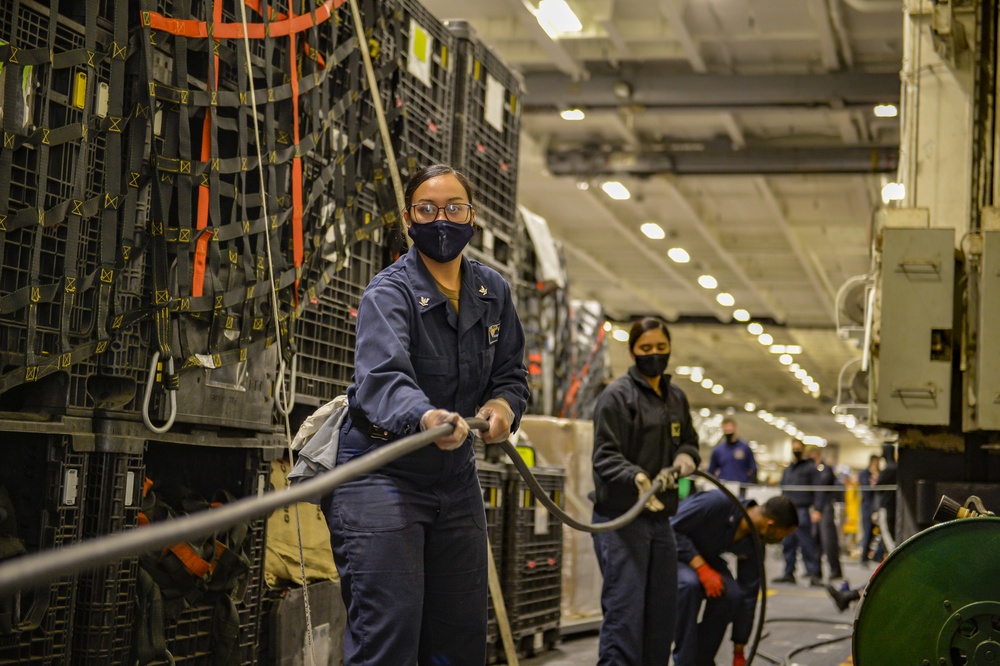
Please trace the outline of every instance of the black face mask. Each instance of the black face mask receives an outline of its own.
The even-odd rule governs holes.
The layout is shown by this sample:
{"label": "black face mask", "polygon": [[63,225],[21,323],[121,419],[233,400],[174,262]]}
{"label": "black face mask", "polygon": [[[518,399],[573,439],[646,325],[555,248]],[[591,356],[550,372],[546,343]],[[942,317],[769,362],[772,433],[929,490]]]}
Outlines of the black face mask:
{"label": "black face mask", "polygon": [[801,451],[793,451],[793,456],[797,462],[802,460],[803,458],[803,452]]}
{"label": "black face mask", "polygon": [[471,223],[455,223],[445,220],[438,220],[428,223],[417,223],[411,224],[408,233],[419,251],[434,261],[445,263],[453,260],[459,256],[474,234],[475,230]]}
{"label": "black face mask", "polygon": [[669,361],[670,353],[663,354],[635,355],[635,364],[640,373],[647,377],[657,377],[662,375],[665,371]]}
{"label": "black face mask", "polygon": [[727,442],[732,443],[734,443],[737,439],[735,433],[731,433],[725,435]]}

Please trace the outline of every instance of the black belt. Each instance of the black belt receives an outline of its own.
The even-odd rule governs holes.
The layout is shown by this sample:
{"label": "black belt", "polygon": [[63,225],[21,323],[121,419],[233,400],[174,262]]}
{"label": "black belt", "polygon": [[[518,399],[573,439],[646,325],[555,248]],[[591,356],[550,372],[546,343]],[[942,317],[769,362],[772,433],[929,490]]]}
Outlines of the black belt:
{"label": "black belt", "polygon": [[367,434],[368,438],[382,441],[389,442],[399,439],[403,436],[390,431],[382,427],[372,423],[363,415],[351,410],[350,415],[352,428]]}

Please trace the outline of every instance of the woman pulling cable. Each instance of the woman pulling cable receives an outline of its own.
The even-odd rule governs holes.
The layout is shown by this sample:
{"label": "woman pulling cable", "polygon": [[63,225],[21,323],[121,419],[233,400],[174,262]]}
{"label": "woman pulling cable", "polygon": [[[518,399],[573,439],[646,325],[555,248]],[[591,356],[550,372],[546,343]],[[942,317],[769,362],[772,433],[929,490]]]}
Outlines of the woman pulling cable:
{"label": "woman pulling cable", "polygon": [[[635,363],[624,376],[614,381],[599,397],[594,414],[594,439],[593,462],[595,489],[594,523],[605,522],[625,513],[661,474],[661,470],[673,466],[681,477],[693,474],[699,461],[698,438],[692,424],[688,401],[682,390],[670,383],[670,376],[665,373],[670,353],[670,336],[666,324],[655,318],[645,318],[632,325],[628,346]],[[603,619],[599,643],[599,665],[663,666],[668,662],[675,630],[677,607],[677,548],[669,517],[676,512],[678,501],[675,473],[662,472],[667,489],[650,498],[638,519],[617,531],[593,534],[596,553],[603,576],[602,599]]]}
{"label": "woman pulling cable", "polygon": [[466,178],[447,165],[432,165],[415,174],[406,187],[403,217],[415,246],[391,266],[380,272],[366,289],[358,309],[354,384],[348,390],[349,414],[341,434],[337,460],[339,465],[397,438],[445,424],[455,424],[453,433],[368,475],[342,485],[323,500],[347,613],[344,666],[367,664],[484,665],[486,658],[487,604],[487,545],[485,512],[468,425],[461,415],[475,414],[490,423],[482,437],[488,444],[504,440],[516,429],[528,399],[522,328],[512,303],[510,287],[498,273],[461,255],[474,232],[473,189]]}

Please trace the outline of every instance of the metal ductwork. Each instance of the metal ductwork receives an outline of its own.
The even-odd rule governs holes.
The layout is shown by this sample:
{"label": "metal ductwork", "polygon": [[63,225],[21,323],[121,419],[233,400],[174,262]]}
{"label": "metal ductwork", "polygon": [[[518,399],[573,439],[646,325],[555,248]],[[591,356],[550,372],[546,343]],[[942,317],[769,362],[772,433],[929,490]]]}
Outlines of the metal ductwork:
{"label": "metal ductwork", "polygon": [[731,109],[782,107],[811,107],[834,108],[868,107],[878,104],[898,103],[900,92],[899,73],[841,73],[786,75],[719,75],[670,73],[657,63],[645,65],[630,64],[620,71],[593,73],[588,80],[578,81],[562,73],[550,71],[526,74],[526,111],[571,107],[592,108],[613,108],[630,105],[658,108],[692,109],[696,108]]}
{"label": "metal ductwork", "polygon": [[550,150],[546,155],[548,170],[554,175],[602,176],[618,175],[649,176],[661,174],[696,175],[845,174],[896,173],[899,154],[898,146],[880,145],[865,146],[797,147],[752,147],[736,150],[712,150],[679,152],[661,151],[629,152],[579,149],[571,150]]}

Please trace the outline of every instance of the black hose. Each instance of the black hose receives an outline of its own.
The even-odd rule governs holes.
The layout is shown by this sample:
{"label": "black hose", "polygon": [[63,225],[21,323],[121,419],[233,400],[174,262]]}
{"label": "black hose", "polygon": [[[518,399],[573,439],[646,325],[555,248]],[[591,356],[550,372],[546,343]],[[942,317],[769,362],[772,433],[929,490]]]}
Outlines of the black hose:
{"label": "black hose", "polygon": [[[613,531],[621,528],[630,523],[644,510],[646,502],[662,489],[662,484],[654,481],[650,489],[641,495],[635,504],[625,513],[608,522],[595,524],[580,522],[568,514],[551,499],[532,473],[530,468],[524,461],[517,451],[515,446],[508,441],[498,443],[510,458],[515,467],[541,503],[562,522],[568,526],[579,531],[591,533],[599,533]],[[667,468],[668,471],[675,468]]]}
{"label": "black hose", "polygon": [[782,664],[786,666],[790,664],[792,658],[799,653],[808,651],[820,647],[831,644],[850,639],[852,638],[852,633],[800,646],[792,650],[785,655]]}

